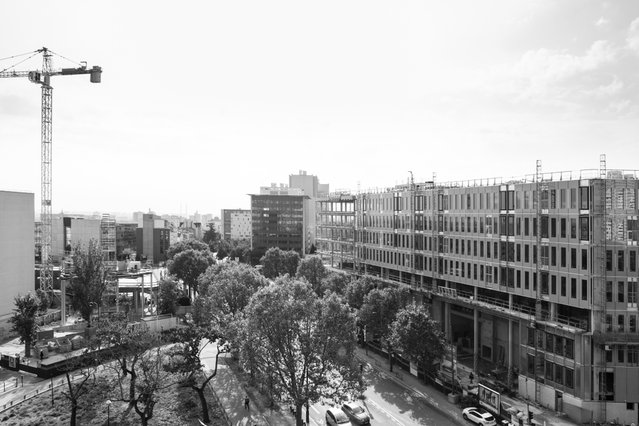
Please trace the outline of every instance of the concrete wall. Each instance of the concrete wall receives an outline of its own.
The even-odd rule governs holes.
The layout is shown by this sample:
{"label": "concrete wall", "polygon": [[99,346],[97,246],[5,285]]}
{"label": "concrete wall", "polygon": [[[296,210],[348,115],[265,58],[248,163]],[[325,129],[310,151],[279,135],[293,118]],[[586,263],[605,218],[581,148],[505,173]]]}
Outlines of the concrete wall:
{"label": "concrete wall", "polygon": [[0,287],[2,294],[0,301],[0,316],[11,313],[14,306],[14,297],[35,290],[34,277],[34,249],[35,245],[34,236],[34,195],[30,193],[0,191]]}

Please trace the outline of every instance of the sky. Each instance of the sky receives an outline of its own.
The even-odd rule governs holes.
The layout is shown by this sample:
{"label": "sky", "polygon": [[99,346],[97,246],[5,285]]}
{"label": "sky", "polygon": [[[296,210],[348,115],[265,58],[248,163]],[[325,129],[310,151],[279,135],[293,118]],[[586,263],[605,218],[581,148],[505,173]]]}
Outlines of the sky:
{"label": "sky", "polygon": [[[537,159],[545,172],[599,169],[599,154],[606,154],[608,169],[639,169],[639,2],[632,0],[576,0],[318,1],[72,1],[56,2],[35,0],[27,2],[3,2],[0,6],[0,71],[27,57],[7,58],[46,47],[55,52],[53,68],[74,67],[81,61],[103,67],[102,84],[91,84],[87,75],[53,77],[53,212],[114,212],[153,211],[160,214],[214,213],[224,208],[250,208],[250,194],[271,183],[288,183],[288,176],[304,169],[334,190],[363,190],[406,183],[412,171],[416,182],[534,175]],[[33,192],[39,212],[40,188],[40,88],[26,79],[0,79],[0,190]],[[11,69],[30,70],[41,68],[41,55]]]}

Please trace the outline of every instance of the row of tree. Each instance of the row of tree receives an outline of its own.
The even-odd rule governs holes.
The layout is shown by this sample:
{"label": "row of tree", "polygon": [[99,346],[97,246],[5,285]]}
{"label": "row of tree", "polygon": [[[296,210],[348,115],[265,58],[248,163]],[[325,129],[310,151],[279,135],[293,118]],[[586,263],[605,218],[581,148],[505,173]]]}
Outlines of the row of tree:
{"label": "row of tree", "polygon": [[[235,261],[217,262],[208,244],[190,240],[170,247],[168,266],[171,276],[160,283],[159,312],[174,312],[176,304],[193,303],[193,315],[185,320],[184,324],[161,340],[128,323],[124,316],[103,318],[98,322],[92,350],[104,355],[103,360],[117,360],[120,389],[128,376],[128,392],[121,391],[121,396],[140,416],[144,425],[152,417],[157,390],[168,383],[166,374],[178,375],[180,384],[192,388],[201,403],[202,417],[205,422],[210,420],[204,389],[217,372],[217,356],[231,351],[254,381],[264,384],[273,401],[285,401],[295,407],[297,424],[302,425],[302,408],[318,401],[336,402],[357,397],[366,387],[355,354],[359,331],[363,330],[386,345],[388,353],[398,352],[427,369],[444,353],[441,329],[422,305],[414,304],[408,292],[365,277],[353,278],[345,274],[328,271],[318,256],[301,257],[295,252],[269,249],[261,259],[259,269]],[[100,302],[106,280],[99,254],[92,247],[86,253],[77,248],[78,262],[74,259],[73,294],[83,301],[73,306],[90,316],[93,304]],[[209,343],[217,346],[215,368],[203,372],[202,351]],[[33,313],[19,307],[16,298],[16,311],[27,317]]]}

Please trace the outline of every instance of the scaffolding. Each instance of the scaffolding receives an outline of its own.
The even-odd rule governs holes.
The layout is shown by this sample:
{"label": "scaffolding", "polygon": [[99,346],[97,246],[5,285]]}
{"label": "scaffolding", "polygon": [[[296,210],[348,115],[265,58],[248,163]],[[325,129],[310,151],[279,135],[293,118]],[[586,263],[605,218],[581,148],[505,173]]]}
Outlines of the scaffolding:
{"label": "scaffolding", "polygon": [[103,255],[103,258],[106,269],[114,271],[117,265],[117,260],[116,253],[117,249],[116,242],[116,220],[108,214],[103,214],[102,217],[100,227],[100,242]]}

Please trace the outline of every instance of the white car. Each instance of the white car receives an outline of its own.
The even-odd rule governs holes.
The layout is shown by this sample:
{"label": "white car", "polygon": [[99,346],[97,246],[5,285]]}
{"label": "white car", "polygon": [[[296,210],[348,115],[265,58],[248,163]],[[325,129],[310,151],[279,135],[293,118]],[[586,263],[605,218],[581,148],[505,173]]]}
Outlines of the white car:
{"label": "white car", "polygon": [[469,407],[462,410],[463,418],[472,422],[478,425],[487,426],[496,426],[496,422],[495,417],[491,414],[485,411],[475,407]]}

